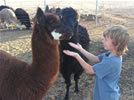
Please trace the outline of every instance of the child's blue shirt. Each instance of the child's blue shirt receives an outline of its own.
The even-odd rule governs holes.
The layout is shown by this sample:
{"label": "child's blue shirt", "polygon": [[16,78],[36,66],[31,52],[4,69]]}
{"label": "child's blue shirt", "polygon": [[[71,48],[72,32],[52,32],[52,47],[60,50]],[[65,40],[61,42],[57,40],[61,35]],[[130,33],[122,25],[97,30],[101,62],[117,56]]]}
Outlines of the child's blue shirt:
{"label": "child's blue shirt", "polygon": [[116,57],[118,56],[108,56],[110,53],[110,51],[107,52],[102,54],[98,56],[98,57],[100,61],[100,63],[94,65],[93,68],[93,69],[96,74],[96,79],[94,87],[93,100],[118,100],[120,95],[120,89],[118,85],[118,81],[120,77],[122,62],[122,56]]}

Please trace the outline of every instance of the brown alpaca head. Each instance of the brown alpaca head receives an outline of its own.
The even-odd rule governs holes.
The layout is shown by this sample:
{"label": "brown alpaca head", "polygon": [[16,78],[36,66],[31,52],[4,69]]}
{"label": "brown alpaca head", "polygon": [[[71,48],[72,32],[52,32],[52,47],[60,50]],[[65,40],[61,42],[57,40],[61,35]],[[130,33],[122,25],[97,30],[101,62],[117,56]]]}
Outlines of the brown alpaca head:
{"label": "brown alpaca head", "polygon": [[[36,26],[40,32],[38,33],[44,34],[48,33],[46,34],[49,35],[51,39],[55,40],[70,39],[73,35],[73,34],[72,30],[71,30],[62,23],[61,22],[61,18],[55,14],[49,13],[45,13],[40,9],[42,8],[38,8],[35,18],[35,25],[34,29]],[[44,33],[45,32],[47,33]]]}
{"label": "brown alpaca head", "polygon": [[67,8],[59,9],[61,8],[51,8],[50,11],[47,5],[48,12],[51,12],[56,14],[61,17],[61,22],[67,27],[69,27],[67,28],[73,31],[73,36],[75,33],[79,33],[77,32],[78,30],[78,23],[80,19],[80,15],[79,11],[71,7]]}

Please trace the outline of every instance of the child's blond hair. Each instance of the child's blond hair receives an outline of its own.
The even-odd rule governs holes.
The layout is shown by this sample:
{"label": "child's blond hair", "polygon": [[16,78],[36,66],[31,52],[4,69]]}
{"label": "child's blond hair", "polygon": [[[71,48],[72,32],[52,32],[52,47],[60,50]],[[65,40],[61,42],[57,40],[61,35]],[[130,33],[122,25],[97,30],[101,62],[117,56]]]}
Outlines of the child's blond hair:
{"label": "child's blond hair", "polygon": [[125,55],[127,50],[128,50],[129,35],[126,28],[124,26],[120,25],[115,25],[111,26],[105,30],[103,34],[105,38],[105,36],[110,36],[110,38],[111,38],[114,45],[117,46],[118,44],[117,51],[117,55],[120,56]]}

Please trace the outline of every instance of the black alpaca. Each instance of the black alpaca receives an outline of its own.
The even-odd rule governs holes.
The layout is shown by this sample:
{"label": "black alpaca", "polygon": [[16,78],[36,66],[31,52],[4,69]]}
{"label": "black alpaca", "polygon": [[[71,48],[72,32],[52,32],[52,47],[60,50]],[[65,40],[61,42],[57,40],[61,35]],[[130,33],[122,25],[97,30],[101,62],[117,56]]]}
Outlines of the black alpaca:
{"label": "black alpaca", "polygon": [[63,50],[67,50],[74,51],[80,54],[85,61],[87,61],[87,60],[80,52],[68,45],[69,42],[78,43],[80,43],[84,49],[88,50],[89,48],[89,43],[90,41],[88,33],[86,29],[82,26],[78,24],[79,15],[76,10],[75,10],[72,8],[65,8],[61,10],[61,14],[60,15],[62,19],[61,19],[63,24],[67,26],[70,29],[71,28],[73,32],[73,34],[72,38],[68,40],[64,40],[60,41],[60,71],[62,75],[65,80],[66,86],[66,91],[65,100],[69,100],[69,90],[71,83],[71,75],[74,74],[75,86],[75,92],[79,93],[77,92],[79,91],[78,86],[78,80],[80,77],[80,76],[84,70],[83,69],[79,63],[75,58],[68,56],[63,53]]}
{"label": "black alpaca", "polygon": [[17,18],[21,23],[21,24],[25,25],[28,30],[31,26],[29,15],[25,10],[21,8],[17,8],[15,11],[16,16]]}

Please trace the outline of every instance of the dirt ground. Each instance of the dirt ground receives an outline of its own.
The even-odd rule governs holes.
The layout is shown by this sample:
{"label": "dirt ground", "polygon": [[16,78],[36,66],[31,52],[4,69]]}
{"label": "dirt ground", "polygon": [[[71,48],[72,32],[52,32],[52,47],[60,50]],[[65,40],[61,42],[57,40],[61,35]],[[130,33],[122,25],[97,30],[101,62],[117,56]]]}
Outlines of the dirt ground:
{"label": "dirt ground", "polygon": [[[97,27],[96,26],[94,21],[90,21],[89,22],[88,17],[85,17],[80,20],[80,24],[86,27],[88,31],[91,40],[90,44],[90,48],[89,51],[94,54],[97,55],[100,53],[104,52],[103,46],[101,42],[101,41],[103,38],[103,31],[110,25],[117,24],[121,24],[127,27],[130,35],[129,50],[129,51],[126,56],[124,56],[121,76],[120,79],[119,84],[121,91],[121,93],[120,100],[134,100],[134,62],[134,18],[133,20],[132,16],[118,15],[112,15],[112,17],[108,14],[109,15],[105,15],[105,17],[99,19],[99,23]],[[32,30],[7,30],[1,31],[0,29],[0,49],[6,51],[19,59],[23,60],[29,63],[31,63],[31,56],[32,58],[31,51],[31,38]],[[93,87],[95,78],[95,75],[88,75],[88,74],[84,72],[81,76],[79,82],[79,90],[80,90],[79,94],[74,93],[74,81],[72,78],[72,84],[70,88],[70,100],[92,100]],[[50,88],[48,92],[44,98],[44,100],[62,100],[64,99],[66,87],[65,86],[64,80],[59,72],[59,76],[58,76],[56,81],[52,87]]]}

